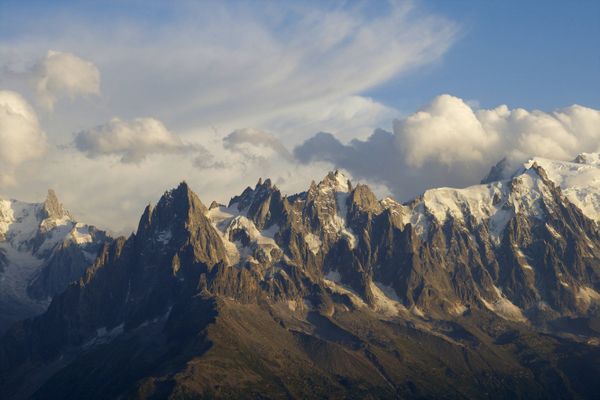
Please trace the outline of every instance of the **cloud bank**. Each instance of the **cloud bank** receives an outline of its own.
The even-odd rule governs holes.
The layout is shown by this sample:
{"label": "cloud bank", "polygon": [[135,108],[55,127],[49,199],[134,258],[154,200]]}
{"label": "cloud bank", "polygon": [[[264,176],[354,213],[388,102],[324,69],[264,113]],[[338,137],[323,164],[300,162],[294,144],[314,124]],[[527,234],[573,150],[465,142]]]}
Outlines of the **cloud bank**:
{"label": "cloud bank", "polygon": [[421,168],[426,161],[433,161],[441,164],[450,165],[457,162],[482,162],[485,154],[497,144],[498,138],[497,134],[488,131],[484,128],[472,109],[461,99],[448,95],[442,95],[437,97],[426,107],[402,120],[396,120],[394,124],[398,147],[403,150],[407,164]]}
{"label": "cloud bank", "polygon": [[0,186],[15,183],[14,175],[15,169],[23,163],[43,156],[47,147],[46,136],[40,127],[36,113],[20,94],[10,91],[0,91]]}
{"label": "cloud bank", "polygon": [[39,61],[34,68],[33,73],[33,83],[36,89],[37,99],[41,105],[50,110],[53,110],[55,103],[62,98],[74,98],[78,96],[93,95],[100,95],[100,73],[97,67],[91,62],[84,60],[73,54],[49,50],[45,58]]}
{"label": "cloud bank", "polygon": [[570,159],[583,151],[596,151],[600,149],[600,111],[578,105],[575,105],[549,113],[537,110],[529,111],[521,108],[511,109],[505,104],[492,109],[473,109],[461,99],[450,95],[440,95],[420,111],[403,120],[395,120],[394,127],[398,147],[404,154],[409,165],[419,167],[426,161],[448,165],[489,163],[490,159],[503,155],[515,160],[522,160],[533,155],[543,157],[559,159]]}
{"label": "cloud bank", "polygon": [[316,161],[325,161],[348,170],[356,176],[385,184],[395,195],[404,200],[408,200],[430,187],[443,186],[464,186],[476,183],[485,176],[492,164],[504,157],[508,160],[507,171],[532,156],[569,160],[581,152],[600,151],[600,110],[575,105],[549,113],[536,110],[528,111],[521,108],[511,109],[505,105],[490,109],[476,109],[459,98],[445,94],[437,97],[419,111],[401,120],[394,121],[393,133],[377,129],[367,140],[352,140],[346,145],[331,134],[319,133],[295,148],[294,155],[300,162],[307,164]]}

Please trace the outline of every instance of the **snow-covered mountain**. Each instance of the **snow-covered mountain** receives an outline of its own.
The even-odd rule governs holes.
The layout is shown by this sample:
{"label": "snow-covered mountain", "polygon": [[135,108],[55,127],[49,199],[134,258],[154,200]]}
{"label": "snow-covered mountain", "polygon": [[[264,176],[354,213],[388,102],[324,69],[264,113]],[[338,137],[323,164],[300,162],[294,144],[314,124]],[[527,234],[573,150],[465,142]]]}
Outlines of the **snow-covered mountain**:
{"label": "snow-covered mountain", "polygon": [[[82,279],[54,297],[46,313],[13,326],[0,341],[0,396],[41,397],[48,393],[64,398],[115,397],[160,398],[176,397],[349,398],[489,398],[490,392],[499,398],[593,398],[600,389],[597,376],[600,372],[600,233],[597,208],[599,156],[588,153],[572,163],[535,158],[497,180],[461,189],[445,188],[431,189],[404,205],[390,198],[378,200],[366,184],[353,185],[340,171],[332,172],[300,194],[285,195],[268,179],[246,189],[224,206],[214,202],[207,208],[185,182],[164,194],[155,206],[145,208],[135,234],[106,243]],[[64,213],[57,212],[51,225],[64,239],[77,225],[61,226]],[[35,258],[46,239],[18,241]],[[43,226],[48,214],[27,226]]]}
{"label": "snow-covered mountain", "polygon": [[535,164],[541,166],[550,180],[560,187],[564,195],[588,217],[596,221],[600,220],[600,153],[581,153],[571,161],[556,160],[539,157],[532,158],[514,171],[505,158],[491,168],[490,172],[482,182],[489,183],[508,180],[517,175],[521,174]]}
{"label": "snow-covered mountain", "polygon": [[527,168],[535,163],[543,168],[549,179],[557,185],[561,187],[563,194],[589,218],[596,221],[600,221],[600,153],[583,153],[576,157],[573,162],[569,162],[553,160],[536,157],[526,163],[524,167]]}
{"label": "snow-covered mountain", "polygon": [[12,199],[0,199],[0,331],[6,328],[10,322],[41,313],[46,309],[53,295],[64,290],[69,283],[80,278],[86,267],[94,261],[100,244],[106,240],[106,235],[92,226],[76,222],[58,201],[54,192],[49,189],[47,199],[42,203],[27,203]]}
{"label": "snow-covered mountain", "polygon": [[429,190],[416,200],[409,203],[411,210],[405,212],[410,222],[422,228],[427,219],[423,217],[425,211],[434,216],[437,222],[442,223],[449,217],[464,219],[474,218],[478,223],[488,219],[495,232],[501,231],[509,218],[517,214],[537,215],[540,219],[544,217],[541,205],[550,192],[549,181],[558,186],[567,200],[579,208],[584,215],[594,221],[600,222],[600,155],[596,153],[582,153],[571,162],[535,157],[529,160],[512,173],[506,174],[510,177],[462,189],[448,188],[441,188]]}

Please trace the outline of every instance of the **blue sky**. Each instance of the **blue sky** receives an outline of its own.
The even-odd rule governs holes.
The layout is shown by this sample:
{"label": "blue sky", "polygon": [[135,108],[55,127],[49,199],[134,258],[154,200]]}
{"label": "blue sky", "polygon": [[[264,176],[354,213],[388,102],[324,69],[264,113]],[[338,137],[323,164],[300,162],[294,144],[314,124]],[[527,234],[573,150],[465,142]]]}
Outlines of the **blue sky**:
{"label": "blue sky", "polygon": [[[259,177],[269,177],[286,192],[299,192],[334,168],[344,168],[357,180],[369,183],[379,195],[391,194],[405,201],[435,186],[464,186],[477,183],[498,159],[507,156],[517,164],[534,155],[568,160],[585,151],[600,151],[600,1],[465,1],[217,1],[44,1],[0,0],[0,194],[31,201],[42,199],[48,186],[54,188],[84,221],[119,230],[133,226],[139,210],[185,178],[208,204],[213,199],[223,202]],[[315,147],[313,157],[298,158],[293,151],[308,143]],[[321,131],[334,135],[326,142],[312,139]],[[370,136],[377,127],[388,132]]]}
{"label": "blue sky", "polygon": [[482,107],[491,107],[505,103],[512,107],[534,108],[548,111],[575,103],[596,108],[600,108],[600,1],[588,0],[566,1],[526,1],[512,0],[494,1],[450,0],[450,1],[425,1],[425,9],[444,15],[460,24],[461,32],[459,39],[439,62],[374,90],[369,93],[380,100],[404,110],[412,110],[439,93],[450,93],[464,98],[478,101]]}

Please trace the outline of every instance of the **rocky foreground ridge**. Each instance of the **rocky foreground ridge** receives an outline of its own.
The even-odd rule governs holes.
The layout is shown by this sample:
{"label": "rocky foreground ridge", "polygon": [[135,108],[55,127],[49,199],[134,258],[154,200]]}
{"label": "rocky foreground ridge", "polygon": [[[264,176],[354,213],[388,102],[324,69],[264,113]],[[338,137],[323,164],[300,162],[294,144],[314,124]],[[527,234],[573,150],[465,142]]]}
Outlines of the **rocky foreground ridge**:
{"label": "rocky foreground ridge", "polygon": [[587,157],[568,163],[534,158],[509,178],[463,189],[437,188],[404,205],[390,199],[378,200],[366,184],[353,186],[341,172],[333,172],[301,194],[286,196],[267,178],[225,204],[204,205],[185,182],[165,193],[155,207],[147,206],[135,234],[106,243],[84,277],[54,298],[45,314],[15,325],[0,341],[0,394],[8,398],[322,398],[592,398],[600,389],[596,377],[600,370],[600,246],[595,179],[572,179],[584,173],[594,177],[599,168]]}

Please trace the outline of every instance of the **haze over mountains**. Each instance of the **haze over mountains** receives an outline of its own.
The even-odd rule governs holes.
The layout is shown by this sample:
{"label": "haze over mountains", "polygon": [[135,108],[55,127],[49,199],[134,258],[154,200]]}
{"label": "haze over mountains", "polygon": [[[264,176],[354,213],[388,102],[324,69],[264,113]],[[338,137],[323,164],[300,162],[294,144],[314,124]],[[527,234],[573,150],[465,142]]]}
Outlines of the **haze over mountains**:
{"label": "haze over mountains", "polygon": [[356,398],[592,398],[600,389],[596,378],[600,370],[600,157],[596,153],[579,155],[572,163],[535,157],[512,172],[499,162],[481,184],[462,189],[435,188],[402,205],[389,197],[379,201],[367,185],[353,185],[341,171],[332,172],[303,192],[286,196],[268,179],[247,188],[227,204],[203,203],[185,182],[164,194],[156,205],[145,208],[134,235],[111,240],[93,228],[73,222],[52,193],[42,205],[24,205],[16,201],[3,201],[3,286],[20,288],[12,298],[24,305],[56,294],[45,311],[46,302],[38,302],[21,316],[40,315],[13,325],[0,341],[0,393],[7,398],[168,398],[236,397],[291,398],[321,397]]}

